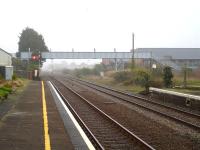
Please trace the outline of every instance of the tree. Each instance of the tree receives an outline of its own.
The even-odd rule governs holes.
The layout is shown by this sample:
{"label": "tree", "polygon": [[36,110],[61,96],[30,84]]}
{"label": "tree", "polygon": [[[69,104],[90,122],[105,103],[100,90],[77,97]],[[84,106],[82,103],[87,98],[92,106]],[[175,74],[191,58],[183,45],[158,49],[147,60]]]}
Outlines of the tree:
{"label": "tree", "polygon": [[18,45],[18,51],[21,52],[28,52],[30,47],[30,52],[38,53],[39,51],[42,52],[49,51],[45,43],[44,39],[42,35],[37,33],[34,29],[28,27],[24,29],[20,35]]}
{"label": "tree", "polygon": [[[40,64],[42,67],[42,62],[41,60],[45,61],[46,60],[40,58],[39,55],[40,52],[44,52],[49,51],[45,43],[43,36],[37,32],[33,29],[28,27],[26,27],[22,32],[20,35],[18,45],[18,51],[21,52],[29,52],[29,48],[31,53],[32,51],[32,55],[34,55],[38,56],[40,60],[41,61]],[[36,69],[39,67],[38,61],[30,60],[29,63],[27,61],[28,68],[27,66],[25,67],[31,70]],[[16,55],[19,56],[19,53]]]}
{"label": "tree", "polygon": [[163,73],[163,79],[165,87],[169,88],[170,87],[172,86],[172,80],[173,76],[172,72],[171,67],[167,66],[165,68],[164,66]]}
{"label": "tree", "polygon": [[105,66],[102,64],[96,64],[92,70],[94,75],[100,75],[100,71],[101,72],[105,71]]}

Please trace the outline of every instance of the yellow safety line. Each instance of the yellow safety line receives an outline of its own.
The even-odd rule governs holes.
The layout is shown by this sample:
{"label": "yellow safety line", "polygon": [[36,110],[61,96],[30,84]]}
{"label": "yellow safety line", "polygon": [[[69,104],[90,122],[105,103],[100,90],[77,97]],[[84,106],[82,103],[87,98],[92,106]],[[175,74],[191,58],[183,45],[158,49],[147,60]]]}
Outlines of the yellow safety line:
{"label": "yellow safety line", "polygon": [[42,96],[43,110],[43,116],[44,130],[44,134],[45,146],[45,150],[51,150],[50,139],[48,131],[48,124],[47,109],[45,95],[44,85],[43,81],[41,81],[42,85]]}

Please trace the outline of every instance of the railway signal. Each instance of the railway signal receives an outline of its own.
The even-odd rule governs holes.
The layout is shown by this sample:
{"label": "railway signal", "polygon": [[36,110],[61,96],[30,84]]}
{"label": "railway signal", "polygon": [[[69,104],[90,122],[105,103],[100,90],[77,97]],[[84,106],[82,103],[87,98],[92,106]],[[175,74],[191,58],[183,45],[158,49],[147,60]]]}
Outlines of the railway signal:
{"label": "railway signal", "polygon": [[38,61],[40,59],[40,55],[32,55],[31,59],[34,61]]}

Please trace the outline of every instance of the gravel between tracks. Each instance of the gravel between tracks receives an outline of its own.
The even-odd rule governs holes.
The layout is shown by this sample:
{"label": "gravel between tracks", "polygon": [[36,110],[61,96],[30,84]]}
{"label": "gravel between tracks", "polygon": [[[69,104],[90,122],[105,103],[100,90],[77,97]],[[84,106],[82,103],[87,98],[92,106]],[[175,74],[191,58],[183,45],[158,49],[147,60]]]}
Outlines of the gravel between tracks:
{"label": "gravel between tracks", "polygon": [[[162,112],[165,114],[169,114],[167,115],[172,116],[186,121],[187,122],[191,123],[195,125],[200,126],[200,118],[196,116],[189,115],[186,113],[185,113],[172,109],[160,106],[161,105],[156,105],[147,100],[146,101],[136,98],[121,94],[122,93],[117,93],[113,91],[100,87],[97,87],[93,85],[89,85],[90,87],[91,89],[91,87],[95,89],[99,89],[101,91],[107,92],[117,96],[134,103],[144,106],[148,108],[150,108],[157,111]],[[87,85],[89,83],[82,83]]]}
{"label": "gravel between tracks", "polygon": [[91,89],[84,86],[75,86],[74,82],[72,86],[68,81],[68,85],[71,85],[76,91],[96,105],[100,108],[105,112],[111,116],[144,140],[157,149],[183,149],[181,150],[188,149],[200,149],[200,139],[199,134],[189,130],[182,126],[167,120],[147,111],[145,111],[137,107],[128,105],[121,102],[115,98],[113,98],[104,94]]}
{"label": "gravel between tracks", "polygon": [[100,113],[95,110],[81,99],[81,98],[76,95],[59,83],[58,82],[54,82],[58,87],[58,88],[67,99],[72,106],[88,127],[97,138],[105,149],[131,149],[129,150],[136,149],[141,149],[141,144],[138,144],[138,141],[133,138],[123,130],[114,124],[114,123],[107,119]]}

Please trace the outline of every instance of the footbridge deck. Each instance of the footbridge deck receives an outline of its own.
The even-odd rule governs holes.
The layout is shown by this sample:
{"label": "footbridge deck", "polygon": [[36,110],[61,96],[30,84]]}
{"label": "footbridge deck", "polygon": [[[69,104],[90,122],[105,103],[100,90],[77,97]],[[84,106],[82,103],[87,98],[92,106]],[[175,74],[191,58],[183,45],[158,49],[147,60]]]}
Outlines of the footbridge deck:
{"label": "footbridge deck", "polygon": [[[111,59],[131,59],[133,54],[131,53],[133,52],[42,52],[41,54],[42,58],[49,59],[100,59],[104,58]],[[146,59],[151,58],[151,53],[147,52],[135,52],[134,54],[134,58],[142,58]],[[32,53],[26,52],[21,52],[21,59],[26,59],[31,58]]]}

